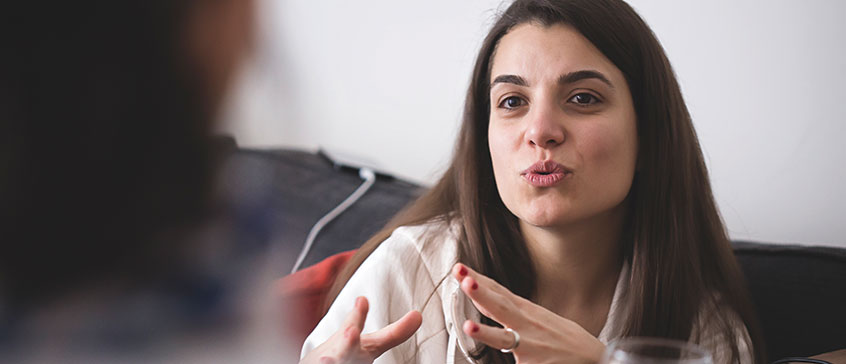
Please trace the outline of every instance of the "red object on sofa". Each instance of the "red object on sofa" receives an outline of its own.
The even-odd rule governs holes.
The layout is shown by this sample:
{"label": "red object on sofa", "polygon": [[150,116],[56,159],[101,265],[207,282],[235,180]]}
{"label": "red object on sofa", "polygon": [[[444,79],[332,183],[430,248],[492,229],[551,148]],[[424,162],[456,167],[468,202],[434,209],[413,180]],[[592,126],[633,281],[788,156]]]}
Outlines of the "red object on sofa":
{"label": "red object on sofa", "polygon": [[333,255],[314,265],[282,278],[277,281],[276,288],[285,310],[285,327],[290,341],[301,348],[307,336],[316,326],[322,317],[321,312],[327,293],[335,278],[356,251],[352,250]]}

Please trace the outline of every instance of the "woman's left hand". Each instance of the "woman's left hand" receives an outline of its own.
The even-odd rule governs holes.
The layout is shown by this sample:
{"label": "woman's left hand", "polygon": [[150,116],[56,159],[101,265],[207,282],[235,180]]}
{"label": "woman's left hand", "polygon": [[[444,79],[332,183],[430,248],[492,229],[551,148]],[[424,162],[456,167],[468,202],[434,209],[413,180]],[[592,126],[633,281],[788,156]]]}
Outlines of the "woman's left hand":
{"label": "woman's left hand", "polygon": [[463,331],[475,340],[483,343],[494,349],[511,349],[518,364],[543,363],[595,363],[599,361],[605,347],[599,340],[578,324],[554,313],[526,299],[514,294],[500,284],[460,263],[453,266],[452,274],[459,282],[461,288],[482,314],[519,334],[519,344],[513,349],[517,336],[503,328],[485,325],[468,320],[463,324]]}

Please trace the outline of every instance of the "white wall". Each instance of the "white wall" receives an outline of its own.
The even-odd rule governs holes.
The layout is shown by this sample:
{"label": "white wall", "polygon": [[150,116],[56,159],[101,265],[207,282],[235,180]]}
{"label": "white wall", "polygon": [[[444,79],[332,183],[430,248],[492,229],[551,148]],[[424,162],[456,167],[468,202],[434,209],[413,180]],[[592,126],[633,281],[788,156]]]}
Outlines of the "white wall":
{"label": "white wall", "polygon": [[[846,11],[846,2],[821,0],[805,1],[715,1],[631,0],[632,4],[652,27],[665,48],[676,71],[699,135],[710,170],[717,201],[733,238],[846,247],[846,146],[846,23],[839,20]],[[296,147],[314,150],[319,146],[355,157],[381,169],[422,183],[432,183],[449,160],[475,53],[496,13],[505,6],[499,0],[355,1],[266,0],[262,3],[260,39],[257,54],[232,96],[224,129],[234,134],[241,145],[259,147]]]}

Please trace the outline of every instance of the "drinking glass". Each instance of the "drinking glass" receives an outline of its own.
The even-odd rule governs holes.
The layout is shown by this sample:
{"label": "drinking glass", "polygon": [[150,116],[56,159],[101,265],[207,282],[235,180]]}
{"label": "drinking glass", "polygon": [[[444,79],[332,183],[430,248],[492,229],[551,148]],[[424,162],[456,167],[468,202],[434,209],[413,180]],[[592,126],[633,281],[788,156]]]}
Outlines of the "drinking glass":
{"label": "drinking glass", "polygon": [[712,364],[712,357],[710,353],[699,346],[695,344],[677,340],[636,337],[618,339],[607,347],[599,364],[668,364],[672,363],[685,364]]}

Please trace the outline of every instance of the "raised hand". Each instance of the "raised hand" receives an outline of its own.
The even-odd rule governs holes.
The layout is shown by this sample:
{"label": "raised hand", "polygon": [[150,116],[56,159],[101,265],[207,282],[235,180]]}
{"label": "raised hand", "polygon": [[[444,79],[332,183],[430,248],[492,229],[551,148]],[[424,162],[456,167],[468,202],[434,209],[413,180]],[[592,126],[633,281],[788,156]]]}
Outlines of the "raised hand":
{"label": "raised hand", "polygon": [[600,341],[579,325],[511,292],[493,280],[477,272],[460,263],[453,266],[452,274],[460,283],[461,288],[481,313],[513,331],[466,320],[463,326],[464,333],[476,340],[496,349],[510,349],[518,364],[551,363],[595,363],[599,361],[605,347]]}
{"label": "raised hand", "polygon": [[402,343],[412,336],[420,326],[422,322],[422,315],[416,311],[411,311],[395,322],[375,332],[363,335],[361,334],[369,307],[369,303],[365,297],[357,297],[353,311],[345,319],[342,327],[326,341],[307,354],[300,362],[300,364],[369,364],[386,351]]}

